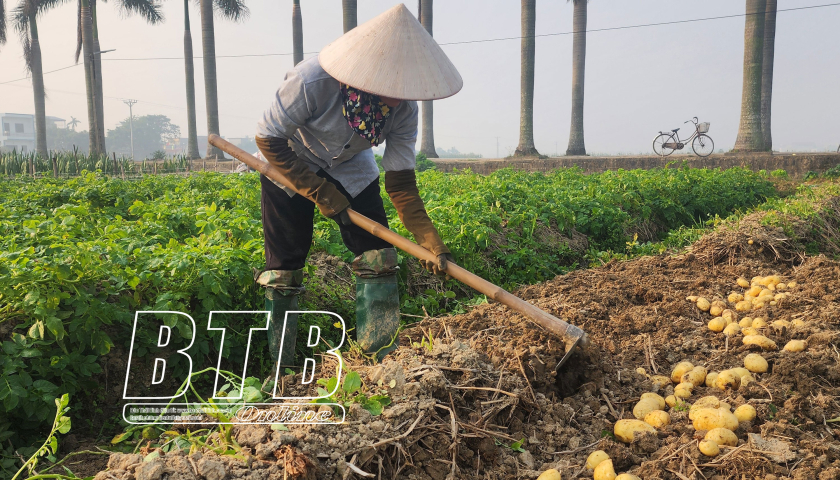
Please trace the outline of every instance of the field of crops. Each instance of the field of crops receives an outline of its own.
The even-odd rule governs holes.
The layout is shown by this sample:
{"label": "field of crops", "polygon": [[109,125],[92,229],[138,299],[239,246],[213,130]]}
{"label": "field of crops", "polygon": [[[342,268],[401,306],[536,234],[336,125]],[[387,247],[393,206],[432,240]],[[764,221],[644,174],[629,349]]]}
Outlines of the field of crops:
{"label": "field of crops", "polygon": [[[104,406],[103,359],[126,353],[134,311],[147,309],[183,311],[201,319],[211,310],[240,310],[261,308],[262,298],[252,279],[252,269],[263,265],[257,174],[237,175],[198,174],[187,177],[147,177],[133,182],[93,173],[67,180],[18,178],[0,183],[0,332],[3,342],[2,367],[0,439],[21,448],[35,441],[56,412],[53,400],[68,392],[73,401],[92,406],[74,420],[74,430],[95,436],[113,428],[114,406]],[[461,265],[507,288],[538,283],[604,256],[604,250],[620,254],[669,237],[669,232],[760,204],[775,196],[775,189],[764,177],[741,168],[724,171],[672,169],[649,171],[622,171],[586,176],[573,169],[547,175],[500,171],[486,177],[467,173],[456,175],[427,171],[418,176],[429,213]],[[351,260],[332,221],[317,215],[313,250],[322,261],[308,268],[311,279],[304,306],[336,311],[352,322],[352,302],[345,264],[334,277],[322,275],[328,264]],[[482,301],[471,292],[420,273],[414,262],[402,258],[403,311],[408,314],[431,315],[462,311],[470,304]],[[214,335],[196,338],[199,351],[212,352]],[[386,201],[392,228],[407,236],[390,203]],[[150,344],[154,339],[142,338],[140,344]]]}

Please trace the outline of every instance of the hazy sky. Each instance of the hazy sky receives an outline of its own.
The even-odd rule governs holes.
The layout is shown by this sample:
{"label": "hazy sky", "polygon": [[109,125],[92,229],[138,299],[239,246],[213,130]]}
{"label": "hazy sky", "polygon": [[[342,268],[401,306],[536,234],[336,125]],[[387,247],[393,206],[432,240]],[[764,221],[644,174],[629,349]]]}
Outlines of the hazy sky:
{"label": "hazy sky", "polygon": [[[589,33],[587,43],[585,110],[585,138],[588,153],[647,153],[657,130],[683,127],[682,122],[695,115],[711,123],[710,133],[718,148],[732,149],[737,132],[741,100],[744,17]],[[840,6],[778,13],[773,104],[773,146],[780,150],[834,149],[840,142],[840,88],[836,87],[840,73]],[[119,60],[153,57],[183,56],[183,2],[164,1],[165,24],[150,27],[137,17],[123,17],[112,0],[98,7],[101,49],[117,49],[103,56],[106,128],[110,128],[129,115],[122,98],[137,98],[134,115],[165,114],[187,135],[183,60]],[[435,103],[435,145],[495,157],[497,136],[501,156],[511,153],[519,140],[519,39],[443,46],[465,81],[461,93]],[[292,55],[217,59],[222,136],[253,136],[256,122],[292,63]],[[540,153],[566,152],[570,117],[572,35],[558,35],[536,39],[535,142]],[[438,0],[434,6],[434,35],[440,43],[520,36],[520,2],[515,0]],[[216,55],[291,53],[291,0],[246,0],[252,14],[241,24],[216,19]],[[646,0],[641,2],[592,0],[587,11],[589,30],[745,13],[744,0]],[[45,72],[73,64],[76,33],[76,2],[69,2],[38,20]],[[83,68],[79,66],[45,75],[48,115],[87,122]],[[341,0],[302,0],[304,52],[316,52],[342,33]],[[570,32],[573,6],[564,0],[538,0],[536,34]],[[33,102],[29,79],[0,85],[0,112],[33,113]],[[25,76],[20,44],[10,25],[9,40],[0,50],[0,83]],[[202,62],[195,59],[198,135],[206,134]],[[360,24],[395,4],[394,0],[358,0]],[[195,56],[201,56],[200,18],[196,4],[190,9]],[[779,0],[779,9],[825,4],[828,0]],[[405,4],[416,12],[416,0]],[[17,2],[8,0],[7,12]]]}

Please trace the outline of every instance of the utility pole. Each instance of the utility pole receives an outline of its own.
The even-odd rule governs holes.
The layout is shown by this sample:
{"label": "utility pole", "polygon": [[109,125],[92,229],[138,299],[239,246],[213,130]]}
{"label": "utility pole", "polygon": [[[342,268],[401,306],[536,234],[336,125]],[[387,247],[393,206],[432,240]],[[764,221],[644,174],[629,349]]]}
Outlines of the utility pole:
{"label": "utility pole", "polygon": [[130,99],[127,99],[123,102],[128,105],[130,110],[130,128],[131,150],[131,157],[134,161],[134,154],[133,131],[133,105],[139,101]]}
{"label": "utility pole", "polygon": [[497,135],[496,140],[496,158],[499,158],[499,138]]}

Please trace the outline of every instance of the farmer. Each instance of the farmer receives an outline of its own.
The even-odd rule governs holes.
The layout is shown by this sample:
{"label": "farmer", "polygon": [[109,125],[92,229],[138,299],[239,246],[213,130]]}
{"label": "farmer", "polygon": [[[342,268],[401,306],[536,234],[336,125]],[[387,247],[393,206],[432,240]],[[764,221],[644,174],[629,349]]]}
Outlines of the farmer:
{"label": "farmer", "polygon": [[356,339],[364,350],[380,359],[398,346],[395,338],[399,322],[399,300],[397,284],[397,254],[393,246],[352,224],[345,210],[349,207],[387,227],[387,219],[380,193],[379,171],[371,148],[384,143],[385,188],[401,219],[418,243],[436,255],[439,262],[421,262],[428,271],[439,275],[452,256],[427,214],[415,180],[415,146],[418,129],[418,100],[433,100],[455,95],[463,85],[461,77],[439,46],[402,3],[347,33],[323,49],[319,55],[302,62],[287,74],[259,124],[255,140],[264,158],[290,180],[301,196],[262,175],[260,179],[266,265],[256,282],[265,288],[266,308],[270,312],[269,341],[273,360],[281,365],[293,365],[298,315],[290,313],[281,352],[285,311],[296,310],[298,298],[303,290],[303,270],[313,237],[314,208],[337,222],[344,244],[356,256],[351,265],[356,277]]}

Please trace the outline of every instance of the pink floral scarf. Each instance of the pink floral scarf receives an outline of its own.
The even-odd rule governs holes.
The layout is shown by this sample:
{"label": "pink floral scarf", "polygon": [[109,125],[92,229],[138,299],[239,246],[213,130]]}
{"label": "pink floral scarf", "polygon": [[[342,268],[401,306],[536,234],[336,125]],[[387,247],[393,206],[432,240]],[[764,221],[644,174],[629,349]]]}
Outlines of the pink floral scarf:
{"label": "pink floral scarf", "polygon": [[390,108],[382,102],[379,96],[358,90],[346,84],[339,84],[343,102],[343,113],[349,124],[357,134],[369,141],[372,146],[379,146],[381,132],[390,114]]}

